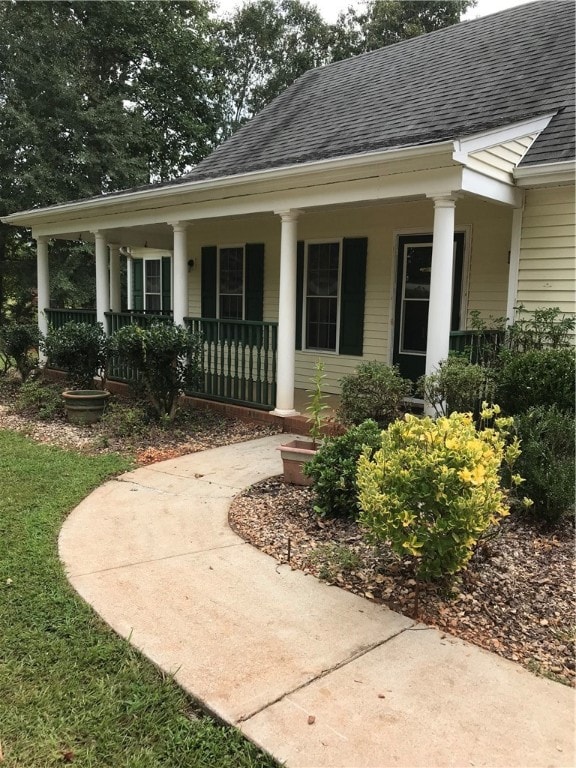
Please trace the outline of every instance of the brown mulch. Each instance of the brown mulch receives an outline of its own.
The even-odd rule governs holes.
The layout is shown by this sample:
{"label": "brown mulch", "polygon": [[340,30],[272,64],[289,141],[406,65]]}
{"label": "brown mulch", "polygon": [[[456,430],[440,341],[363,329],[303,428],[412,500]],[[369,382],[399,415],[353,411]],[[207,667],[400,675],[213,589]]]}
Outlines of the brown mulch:
{"label": "brown mulch", "polygon": [[[576,621],[574,609],[574,521],[569,520],[552,532],[533,527],[513,512],[493,536],[480,544],[468,566],[451,585],[422,585],[419,598],[419,620],[521,664],[534,672],[569,685],[576,682],[574,647]],[[313,511],[314,495],[312,489],[286,485],[281,476],[254,485],[235,500],[230,511],[231,526],[247,541],[278,560],[311,575],[413,617],[416,582],[410,560],[398,558],[388,547],[375,548],[366,543],[356,522],[339,519],[319,518]]]}

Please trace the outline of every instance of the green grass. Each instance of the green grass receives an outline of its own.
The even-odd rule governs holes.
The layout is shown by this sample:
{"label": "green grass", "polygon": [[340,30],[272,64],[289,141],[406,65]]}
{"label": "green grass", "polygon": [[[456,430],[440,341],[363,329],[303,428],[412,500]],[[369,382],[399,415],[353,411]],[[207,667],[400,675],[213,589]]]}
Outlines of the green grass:
{"label": "green grass", "polygon": [[165,676],[104,625],[76,595],[66,581],[57,553],[57,535],[67,513],[85,496],[108,477],[128,468],[128,461],[117,455],[90,457],[34,443],[21,435],[0,430],[0,741],[6,768],[47,768],[69,762],[82,767],[144,768],[181,766],[215,768],[271,767],[277,765],[243,738],[237,730],[220,726],[207,716],[199,715],[192,702],[170,678]]}

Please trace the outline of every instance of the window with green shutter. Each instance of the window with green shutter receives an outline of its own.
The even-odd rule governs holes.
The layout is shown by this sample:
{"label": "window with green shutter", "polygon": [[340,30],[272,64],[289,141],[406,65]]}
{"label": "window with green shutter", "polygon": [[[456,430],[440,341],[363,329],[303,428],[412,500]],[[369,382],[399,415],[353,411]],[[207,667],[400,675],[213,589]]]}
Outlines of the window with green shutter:
{"label": "window with green shutter", "polygon": [[362,356],[363,352],[366,264],[367,256],[367,238],[345,238],[341,240],[303,243],[299,242],[297,248],[297,291],[296,348],[338,353],[344,355]]}
{"label": "window with green shutter", "polygon": [[264,277],[264,245],[260,243],[249,243],[244,245],[224,246],[204,246],[201,251],[201,309],[202,317],[226,320],[244,320],[261,321],[263,317]]}
{"label": "window with green shutter", "polygon": [[171,277],[172,261],[170,257],[151,258],[134,258],[132,264],[132,303],[135,311],[169,311],[171,307]]}

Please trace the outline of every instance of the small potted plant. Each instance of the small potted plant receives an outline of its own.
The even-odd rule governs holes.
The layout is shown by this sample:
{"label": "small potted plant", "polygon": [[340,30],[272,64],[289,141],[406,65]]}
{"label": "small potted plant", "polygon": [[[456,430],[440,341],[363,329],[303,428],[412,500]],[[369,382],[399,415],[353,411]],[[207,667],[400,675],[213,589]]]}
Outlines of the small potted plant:
{"label": "small potted plant", "polygon": [[322,392],[322,387],[325,376],[323,362],[318,360],[315,366],[315,372],[312,381],[312,387],[308,392],[309,401],[305,411],[308,415],[309,433],[311,440],[297,439],[279,446],[283,463],[284,477],[286,482],[295,485],[311,485],[313,479],[303,474],[303,465],[309,462],[316,455],[318,444],[322,437],[323,414],[330,407],[325,403],[326,395]]}
{"label": "small potted plant", "polygon": [[[51,328],[42,343],[50,366],[65,371],[70,388],[62,392],[68,418],[72,423],[83,424],[95,423],[101,416],[110,394],[105,388],[105,375],[108,350],[108,341],[101,324],[68,322],[59,328]],[[96,389],[93,382],[96,377],[100,378],[102,389]]]}

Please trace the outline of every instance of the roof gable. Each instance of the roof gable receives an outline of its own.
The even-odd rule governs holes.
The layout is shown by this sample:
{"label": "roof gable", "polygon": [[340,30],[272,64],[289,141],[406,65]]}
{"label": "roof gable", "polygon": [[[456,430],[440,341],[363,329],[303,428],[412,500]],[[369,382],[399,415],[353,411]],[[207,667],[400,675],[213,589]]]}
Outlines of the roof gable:
{"label": "roof gable", "polygon": [[[571,0],[539,1],[464,23],[308,72],[200,164],[186,178],[193,179],[212,178],[366,152],[450,140],[555,111],[573,101],[574,79],[574,5]],[[548,156],[567,151],[563,145],[571,127],[566,119],[557,121],[555,130],[549,131],[546,143],[536,141],[524,160]]]}

